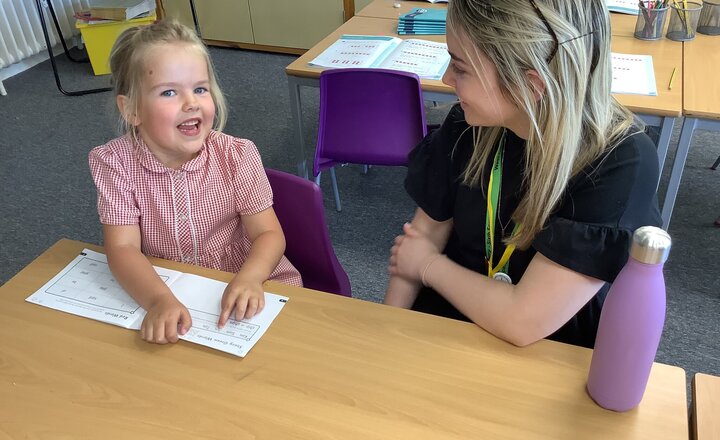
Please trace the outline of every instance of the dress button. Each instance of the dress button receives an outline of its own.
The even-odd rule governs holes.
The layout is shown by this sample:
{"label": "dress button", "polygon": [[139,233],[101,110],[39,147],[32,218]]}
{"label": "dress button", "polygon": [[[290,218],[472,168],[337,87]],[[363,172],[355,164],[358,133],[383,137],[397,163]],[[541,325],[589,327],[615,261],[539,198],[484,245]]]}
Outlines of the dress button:
{"label": "dress button", "polygon": [[186,221],[188,218],[186,214],[179,214],[178,216],[178,220],[181,221]]}
{"label": "dress button", "polygon": [[183,262],[189,264],[190,262],[191,264],[193,260],[192,257],[187,256],[183,258]]}

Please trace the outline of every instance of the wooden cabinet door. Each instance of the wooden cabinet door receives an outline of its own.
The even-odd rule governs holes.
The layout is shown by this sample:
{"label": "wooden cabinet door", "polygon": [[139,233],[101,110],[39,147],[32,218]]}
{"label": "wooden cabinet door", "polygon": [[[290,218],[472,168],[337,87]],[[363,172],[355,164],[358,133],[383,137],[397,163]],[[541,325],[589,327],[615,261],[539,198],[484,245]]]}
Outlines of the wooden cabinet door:
{"label": "wooden cabinet door", "polygon": [[181,23],[191,28],[194,28],[194,23],[192,17],[190,5],[188,0],[162,0],[162,6],[165,16],[169,18],[173,18],[177,20]]}
{"label": "wooden cabinet door", "polygon": [[249,0],[255,44],[273,46],[308,49],[339,27],[343,22],[344,17],[343,0]]}
{"label": "wooden cabinet door", "polygon": [[[254,43],[248,0],[195,0],[195,7],[203,39],[245,43]],[[188,0],[162,0],[162,5],[166,16],[171,17],[192,28],[194,27],[190,5]]]}
{"label": "wooden cabinet door", "polygon": [[253,33],[248,0],[196,0],[195,5],[203,39],[245,43],[254,43]]}

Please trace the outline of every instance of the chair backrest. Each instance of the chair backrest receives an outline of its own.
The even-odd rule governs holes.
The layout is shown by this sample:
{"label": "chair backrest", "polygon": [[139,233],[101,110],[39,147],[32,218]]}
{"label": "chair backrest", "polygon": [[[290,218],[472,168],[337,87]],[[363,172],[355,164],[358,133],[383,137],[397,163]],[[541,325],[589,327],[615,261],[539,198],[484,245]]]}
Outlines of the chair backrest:
{"label": "chair backrest", "polygon": [[320,113],[318,135],[313,171],[314,175],[336,163],[355,163],[373,165],[407,165],[408,154],[426,134],[426,125],[422,91],[419,78],[413,73],[382,69],[333,69],[322,71],[320,78]]}
{"label": "chair backrest", "polygon": [[351,288],[347,274],[337,259],[328,232],[321,190],[314,182],[294,175],[271,169],[265,169],[273,192],[274,203],[273,207],[281,225],[286,239],[286,248],[285,255],[301,274],[305,287],[351,297]]}

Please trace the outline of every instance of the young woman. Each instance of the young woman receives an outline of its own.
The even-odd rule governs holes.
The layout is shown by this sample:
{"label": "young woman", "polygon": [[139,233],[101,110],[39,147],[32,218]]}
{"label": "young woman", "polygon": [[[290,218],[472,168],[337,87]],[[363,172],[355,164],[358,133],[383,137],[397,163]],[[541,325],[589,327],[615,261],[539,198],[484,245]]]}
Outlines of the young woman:
{"label": "young woman", "polygon": [[600,311],[607,289],[625,263],[633,231],[642,225],[660,225],[655,189],[658,178],[658,165],[655,147],[633,115],[611,96],[610,23],[604,0],[453,0],[448,5],[447,42],[452,61],[442,81],[454,88],[459,100],[440,128],[425,138],[411,154],[405,187],[418,206],[412,222],[406,225],[392,248],[389,269],[391,276],[384,303],[469,321],[520,347],[546,337],[583,346],[593,346]]}

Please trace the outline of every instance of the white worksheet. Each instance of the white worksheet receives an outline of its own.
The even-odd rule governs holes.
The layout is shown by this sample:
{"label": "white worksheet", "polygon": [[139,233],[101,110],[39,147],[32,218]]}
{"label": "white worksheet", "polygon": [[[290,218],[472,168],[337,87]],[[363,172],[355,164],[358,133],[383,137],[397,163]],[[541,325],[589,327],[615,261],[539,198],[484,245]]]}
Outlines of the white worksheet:
{"label": "white worksheet", "polygon": [[634,15],[637,15],[639,12],[639,0],[606,0],[606,6],[610,12],[616,12]]}
{"label": "white worksheet", "polygon": [[[104,254],[86,249],[59,273],[25,300],[35,304],[131,329],[138,330],[146,313],[119,285],[110,271]],[[257,343],[287,302],[287,297],[265,292],[265,306],[261,313],[250,319],[239,321],[230,319],[222,329],[218,328],[221,298],[227,284],[216,280],[158,267],[154,267],[159,276],[170,288],[173,293],[189,310],[193,323],[191,328],[181,339],[242,357]]]}
{"label": "white worksheet", "polygon": [[612,78],[611,93],[637,94],[653,96],[657,96],[657,90],[652,57],[653,56],[647,55],[625,54],[612,52],[611,56],[612,68]]}

